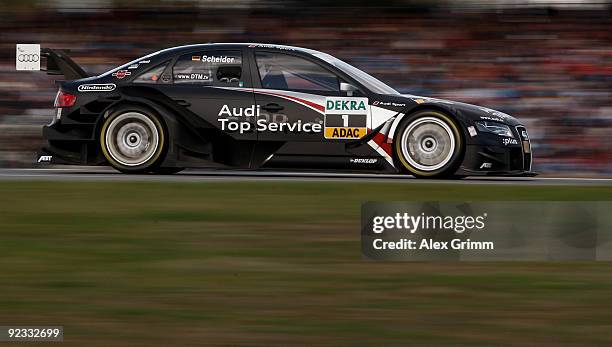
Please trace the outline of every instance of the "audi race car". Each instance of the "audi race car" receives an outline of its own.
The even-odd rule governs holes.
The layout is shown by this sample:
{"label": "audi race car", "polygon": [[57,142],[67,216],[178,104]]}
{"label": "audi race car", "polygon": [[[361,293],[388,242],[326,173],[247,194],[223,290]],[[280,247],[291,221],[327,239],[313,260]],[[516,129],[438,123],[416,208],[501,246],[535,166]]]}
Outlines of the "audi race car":
{"label": "audi race car", "polygon": [[532,152],[527,130],[518,120],[504,113],[475,105],[411,95],[403,95],[372,76],[328,54],[305,48],[264,44],[219,44],[190,45],[165,49],[142,57],[97,76],[90,76],[61,50],[43,49],[39,52],[46,62],[46,73],[63,75],[55,101],[56,112],[52,122],[42,129],[47,144],[38,155],[38,163],[93,165],[110,165],[123,173],[174,173],[188,167],[254,169],[308,169],[363,170],[411,174],[417,177],[463,177],[471,175],[535,175],[531,172]]}

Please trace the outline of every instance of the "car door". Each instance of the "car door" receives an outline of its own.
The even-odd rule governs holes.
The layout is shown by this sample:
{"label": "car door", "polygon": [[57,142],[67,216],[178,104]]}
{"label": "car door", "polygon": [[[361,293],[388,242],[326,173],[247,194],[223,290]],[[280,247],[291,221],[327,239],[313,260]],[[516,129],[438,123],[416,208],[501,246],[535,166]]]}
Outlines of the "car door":
{"label": "car door", "polygon": [[314,60],[299,55],[271,50],[258,49],[253,52],[257,73],[254,83],[255,100],[260,109],[257,119],[257,133],[258,141],[287,141],[277,154],[347,155],[345,143],[363,137],[367,132],[367,122],[370,109],[367,98],[356,96],[349,96],[340,90],[340,85],[343,81],[339,76]]}
{"label": "car door", "polygon": [[203,119],[208,124],[237,140],[256,140],[256,133],[255,126],[257,109],[252,91],[249,70],[244,68],[245,62],[242,49],[213,50],[206,49],[186,53],[177,57],[171,69],[171,80],[163,86],[164,92],[182,106],[186,107]]}

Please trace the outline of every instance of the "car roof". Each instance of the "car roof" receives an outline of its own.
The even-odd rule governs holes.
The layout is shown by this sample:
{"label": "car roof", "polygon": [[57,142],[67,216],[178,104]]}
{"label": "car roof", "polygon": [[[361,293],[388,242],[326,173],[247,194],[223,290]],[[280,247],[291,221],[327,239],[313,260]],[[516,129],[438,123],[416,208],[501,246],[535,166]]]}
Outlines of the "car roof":
{"label": "car roof", "polygon": [[186,50],[196,49],[203,48],[201,49],[210,48],[230,48],[241,48],[246,46],[253,48],[262,48],[275,49],[287,51],[295,51],[310,54],[323,53],[318,51],[306,48],[298,47],[294,46],[273,44],[257,43],[205,43],[201,44],[194,44],[178,46],[163,49],[154,53],[154,54],[175,53]]}

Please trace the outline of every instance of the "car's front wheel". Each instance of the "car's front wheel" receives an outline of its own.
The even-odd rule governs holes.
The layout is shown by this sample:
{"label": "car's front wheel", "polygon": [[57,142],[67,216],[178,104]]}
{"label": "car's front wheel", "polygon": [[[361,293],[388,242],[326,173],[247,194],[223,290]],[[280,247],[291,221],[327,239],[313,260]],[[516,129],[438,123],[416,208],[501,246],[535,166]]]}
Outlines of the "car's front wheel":
{"label": "car's front wheel", "polygon": [[129,107],[114,111],[105,119],[100,132],[100,143],[103,154],[111,165],[116,169],[125,173],[144,173],[156,170],[163,159],[167,144],[164,127],[160,117],[147,109],[139,107]]}
{"label": "car's front wheel", "polygon": [[464,145],[461,133],[455,121],[447,115],[436,110],[420,110],[411,115],[400,124],[394,140],[394,148],[396,156],[403,169],[417,177],[428,178],[450,178],[457,170],[463,158]]}

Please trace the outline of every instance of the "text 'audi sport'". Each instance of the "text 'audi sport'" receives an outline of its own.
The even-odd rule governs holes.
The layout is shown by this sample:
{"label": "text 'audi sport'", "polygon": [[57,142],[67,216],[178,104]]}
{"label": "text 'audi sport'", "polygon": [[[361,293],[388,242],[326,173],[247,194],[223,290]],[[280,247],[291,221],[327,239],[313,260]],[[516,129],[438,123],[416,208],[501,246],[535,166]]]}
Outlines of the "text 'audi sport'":
{"label": "text 'audi sport'", "polygon": [[257,169],[269,168],[390,172],[411,174],[418,177],[462,177],[472,175],[535,175],[531,170],[532,155],[528,131],[518,120],[504,113],[474,105],[411,95],[403,95],[370,75],[328,54],[304,48],[264,44],[198,44],[165,49],[135,60],[97,76],[90,77],[62,50],[43,49],[39,52],[46,61],[47,73],[64,75],[55,100],[56,113],[52,123],[44,127],[43,135],[47,143],[38,156],[39,163],[91,165],[110,165],[124,173],[172,173],[190,167]]}

